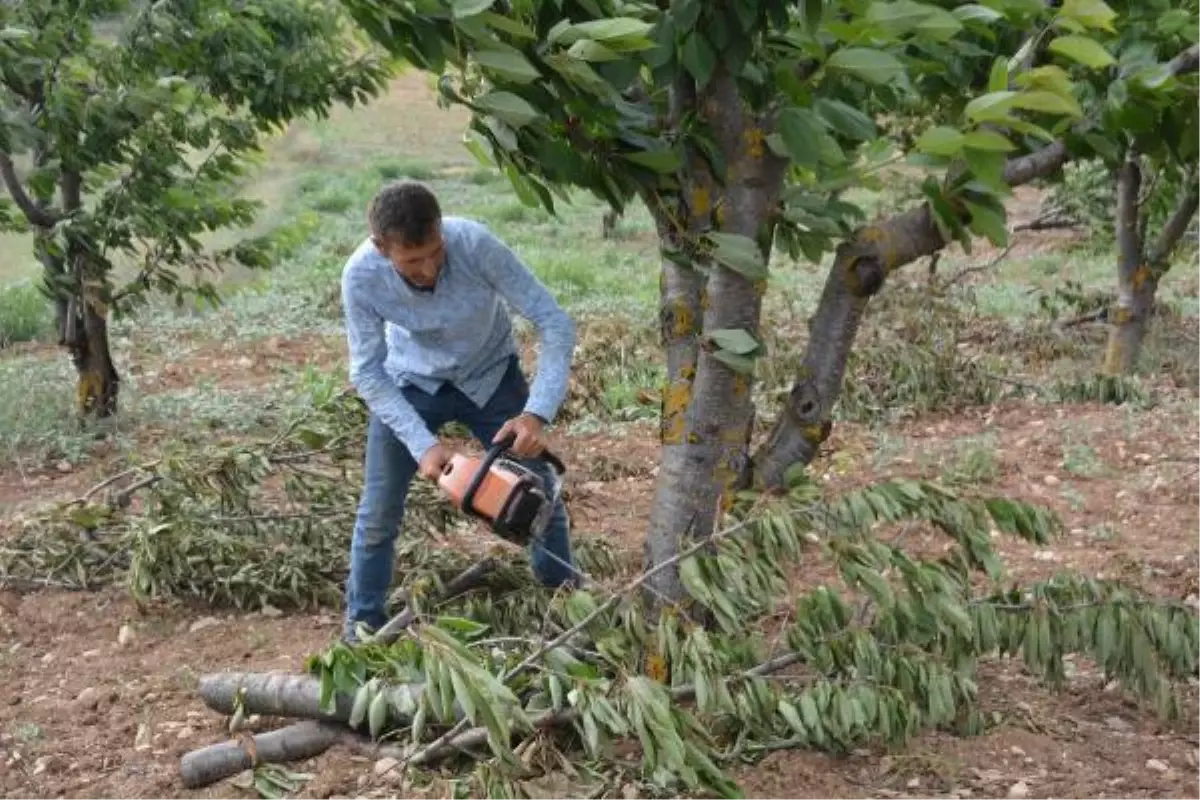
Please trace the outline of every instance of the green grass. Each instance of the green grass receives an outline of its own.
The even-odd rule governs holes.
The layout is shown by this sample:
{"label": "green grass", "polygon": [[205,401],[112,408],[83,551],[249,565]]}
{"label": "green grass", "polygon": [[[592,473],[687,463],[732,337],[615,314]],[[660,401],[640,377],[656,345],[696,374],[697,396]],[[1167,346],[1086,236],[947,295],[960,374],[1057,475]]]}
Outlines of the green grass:
{"label": "green grass", "polygon": [[0,349],[16,343],[50,339],[53,333],[52,306],[31,281],[0,288]]}

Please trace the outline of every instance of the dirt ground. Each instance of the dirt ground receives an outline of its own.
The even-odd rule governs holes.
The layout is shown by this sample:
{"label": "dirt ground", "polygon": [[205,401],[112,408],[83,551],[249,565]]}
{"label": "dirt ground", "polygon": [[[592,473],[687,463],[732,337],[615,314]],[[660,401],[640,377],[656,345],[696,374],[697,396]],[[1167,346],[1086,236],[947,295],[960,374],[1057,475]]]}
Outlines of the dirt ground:
{"label": "dirt ground", "polygon": [[[193,691],[199,674],[224,670],[301,670],[305,657],[325,646],[338,631],[336,611],[275,617],[162,607],[141,615],[121,591],[110,590],[97,594],[48,591],[0,595],[0,786],[5,796],[70,797],[214,797],[246,794],[227,781],[197,792],[185,791],[178,780],[178,761],[187,750],[226,739],[225,720],[206,708]],[[965,437],[994,436],[999,469],[991,488],[1056,508],[1068,523],[1065,537],[1042,550],[1012,540],[999,547],[1015,578],[1026,580],[1068,567],[1139,581],[1156,593],[1196,603],[1198,589],[1196,415],[1166,408],[1139,413],[1137,426],[1125,425],[1125,410],[1108,406],[1047,407],[1023,402],[951,417],[917,419],[895,432],[905,445],[876,469],[866,431],[840,426],[831,444],[843,455],[823,462],[826,480],[852,486],[882,475],[928,475],[921,465],[959,446]],[[990,665],[981,676],[983,707],[1003,715],[997,728],[974,739],[927,733],[902,752],[858,751],[842,759],[808,752],[778,752],[735,773],[748,795],[756,797],[1196,797],[1198,752],[1196,694],[1188,698],[1189,716],[1176,728],[1165,728],[1080,664],[1066,693],[1055,695],[1037,686],[1015,665]],[[571,507],[578,536],[605,536],[636,559],[653,489],[654,430],[642,425],[620,436],[595,435],[559,444],[572,463]],[[374,776],[370,757],[338,748],[294,769],[315,775],[299,796],[388,796],[398,787]],[[1097,460],[1085,472],[1064,456],[1063,441],[1094,436]],[[75,494],[78,476],[64,475],[55,483]]]}

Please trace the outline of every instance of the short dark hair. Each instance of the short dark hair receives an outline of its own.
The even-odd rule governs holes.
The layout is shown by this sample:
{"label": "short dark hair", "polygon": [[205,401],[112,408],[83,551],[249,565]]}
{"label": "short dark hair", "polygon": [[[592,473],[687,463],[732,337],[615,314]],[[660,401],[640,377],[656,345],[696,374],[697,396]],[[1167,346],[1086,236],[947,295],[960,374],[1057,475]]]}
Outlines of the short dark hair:
{"label": "short dark hair", "polygon": [[382,238],[394,238],[404,245],[422,245],[434,231],[441,217],[441,210],[437,198],[429,188],[419,182],[408,180],[400,180],[385,185],[371,201],[368,212],[368,222],[373,235]]}

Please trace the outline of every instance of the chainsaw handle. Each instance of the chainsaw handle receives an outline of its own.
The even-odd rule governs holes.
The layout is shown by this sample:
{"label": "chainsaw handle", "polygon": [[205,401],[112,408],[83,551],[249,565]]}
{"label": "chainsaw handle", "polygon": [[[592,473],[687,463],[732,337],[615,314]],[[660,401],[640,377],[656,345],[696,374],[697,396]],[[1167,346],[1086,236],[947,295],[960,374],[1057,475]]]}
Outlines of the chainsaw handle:
{"label": "chainsaw handle", "polygon": [[[502,453],[508,450],[515,442],[515,435],[510,433],[503,439],[491,446],[480,470],[485,472]],[[566,466],[558,456],[546,448],[540,455],[535,457],[546,461],[561,475],[566,472]]]}

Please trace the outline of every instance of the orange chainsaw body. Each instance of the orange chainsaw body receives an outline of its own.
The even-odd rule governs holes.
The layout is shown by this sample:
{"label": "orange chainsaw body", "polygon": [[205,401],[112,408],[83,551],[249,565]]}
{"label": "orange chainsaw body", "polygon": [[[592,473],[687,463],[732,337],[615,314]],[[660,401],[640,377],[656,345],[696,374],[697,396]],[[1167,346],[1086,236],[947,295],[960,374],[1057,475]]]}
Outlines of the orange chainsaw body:
{"label": "orange chainsaw body", "polygon": [[[541,537],[557,497],[557,490],[547,488],[539,475],[516,461],[500,458],[503,445],[493,447],[484,457],[455,454],[448,461],[438,479],[438,485],[456,508],[483,521],[501,538],[523,545],[531,539]],[[560,474],[564,469],[561,462],[550,453],[542,454]]]}

